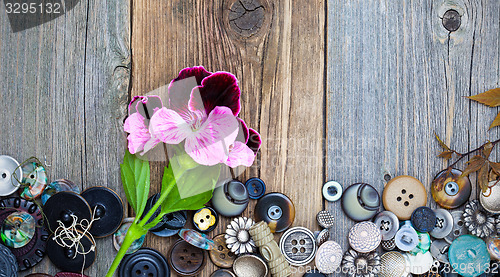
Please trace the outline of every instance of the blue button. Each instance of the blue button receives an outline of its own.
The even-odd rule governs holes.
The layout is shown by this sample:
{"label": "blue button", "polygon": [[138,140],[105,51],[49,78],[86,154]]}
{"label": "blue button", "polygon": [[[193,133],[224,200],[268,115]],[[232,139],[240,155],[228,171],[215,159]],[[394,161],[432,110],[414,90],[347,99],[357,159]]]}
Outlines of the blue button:
{"label": "blue button", "polygon": [[448,252],[448,257],[452,268],[464,277],[473,277],[482,274],[490,266],[490,257],[485,242],[481,239],[475,236],[469,235],[462,235],[453,241]]}
{"label": "blue button", "polygon": [[265,184],[261,179],[257,178],[251,178],[246,181],[245,185],[248,191],[249,197],[249,198],[254,199],[258,199],[262,197],[265,194],[266,188]]}

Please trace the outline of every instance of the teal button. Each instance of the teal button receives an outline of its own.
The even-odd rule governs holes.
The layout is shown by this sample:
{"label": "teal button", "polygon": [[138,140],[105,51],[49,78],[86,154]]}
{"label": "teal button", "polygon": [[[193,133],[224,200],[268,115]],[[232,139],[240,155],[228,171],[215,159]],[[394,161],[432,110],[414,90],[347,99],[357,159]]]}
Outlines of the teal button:
{"label": "teal button", "polygon": [[485,272],[490,263],[490,257],[485,242],[481,239],[475,236],[469,235],[462,235],[453,241],[449,249],[448,255],[450,263],[453,269],[461,275],[465,277],[473,277],[478,276]]}

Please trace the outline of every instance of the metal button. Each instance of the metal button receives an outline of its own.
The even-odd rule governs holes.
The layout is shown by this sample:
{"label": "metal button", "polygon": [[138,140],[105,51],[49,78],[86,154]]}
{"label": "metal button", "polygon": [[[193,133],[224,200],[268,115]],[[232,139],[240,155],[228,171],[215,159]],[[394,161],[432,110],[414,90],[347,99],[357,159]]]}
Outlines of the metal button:
{"label": "metal button", "polygon": [[395,249],[396,247],[394,238],[389,239],[391,240],[382,240],[381,242],[381,246],[384,251],[391,251]]}
{"label": "metal button", "polygon": [[220,215],[228,217],[233,217],[238,216],[247,208],[249,201],[249,194],[245,185],[237,180],[231,180],[223,185],[216,188],[213,193],[212,202],[213,207]]}
{"label": "metal button", "polygon": [[467,233],[467,231],[464,220],[463,219],[463,211],[453,211],[451,213],[453,220],[453,227],[451,232],[444,238],[447,242],[451,244],[455,239],[462,235]]}
{"label": "metal button", "polygon": [[474,199],[469,201],[465,206],[463,216],[464,222],[466,227],[471,234],[476,236],[482,238],[488,237],[496,232],[495,221],[495,217],[484,209],[480,204],[478,200]]}
{"label": "metal button", "polygon": [[16,258],[9,248],[1,244],[0,245],[0,273],[4,276],[8,276],[17,277],[18,275],[18,268],[16,260]]}
{"label": "metal button", "polygon": [[218,270],[217,270],[210,275],[210,277],[236,277],[233,272],[229,271],[231,270],[224,269],[220,269]]}
{"label": "metal button", "polygon": [[327,201],[332,202],[339,200],[341,198],[343,190],[341,185],[338,182],[334,181],[327,181],[323,186],[322,190],[323,196]]}
{"label": "metal button", "polygon": [[97,238],[101,238],[106,237],[114,233],[120,226],[124,217],[124,209],[122,200],[116,192],[106,187],[96,186],[87,189],[80,194],[87,202],[98,220],[94,221],[90,230],[91,234]]}
{"label": "metal button", "polygon": [[259,199],[264,195],[266,191],[266,187],[264,182],[261,179],[257,178],[249,178],[245,183],[246,189],[247,187],[248,194],[251,199]]}
{"label": "metal button", "polygon": [[256,223],[250,218],[244,217],[240,217],[232,220],[227,227],[225,237],[227,246],[231,251],[237,255],[247,253],[251,253],[255,252],[256,248],[255,242],[251,237],[249,229]]}
{"label": "metal button", "polygon": [[380,231],[382,236],[382,240],[389,240],[393,238],[398,230],[399,226],[399,221],[396,215],[393,213],[389,211],[383,211],[379,213],[378,213],[374,219],[374,223],[376,224]]}
{"label": "metal button", "polygon": [[286,231],[281,238],[279,244],[281,252],[283,253],[286,259],[291,265],[298,266],[302,266],[307,264],[313,260],[315,256],[316,252],[316,246],[315,239],[313,233],[309,230],[303,227],[295,227]]}
{"label": "metal button", "polygon": [[263,221],[269,224],[272,232],[282,232],[289,228],[292,224],[295,218],[295,208],[292,202],[288,197],[283,194],[279,193],[269,193],[259,199],[255,207],[255,216],[256,222]]}
{"label": "metal button", "polygon": [[233,271],[237,277],[254,277],[267,276],[268,272],[268,267],[266,263],[263,259],[258,256],[251,254],[247,254],[238,257],[235,261],[233,265]]}
{"label": "metal button", "polygon": [[168,253],[168,263],[173,270],[179,275],[184,276],[191,276],[198,275],[202,271],[206,264],[208,258],[206,251],[200,248],[194,246],[183,240],[179,240],[172,245]]}
{"label": "metal button", "polygon": [[196,211],[193,216],[193,224],[195,228],[196,229],[201,232],[210,232],[215,229],[219,220],[219,217],[215,210],[209,207],[205,207]]}
{"label": "metal button", "polygon": [[375,252],[365,253],[359,253],[354,250],[350,249],[344,255],[342,263],[342,272],[345,272],[347,276],[352,277],[371,277],[379,273],[380,269],[380,259],[379,255]]}
{"label": "metal button", "polygon": [[500,182],[496,180],[489,182],[487,191],[484,193],[480,193],[479,198],[480,202],[484,209],[492,213],[496,214],[500,213]]}
{"label": "metal button", "polygon": [[449,264],[448,255],[448,251],[450,244],[445,241],[446,240],[439,239],[438,240],[434,240],[431,244],[431,246],[430,251],[433,257],[440,262],[445,264]]}
{"label": "metal button", "polygon": [[436,216],[436,223],[435,227],[430,233],[430,235],[434,237],[434,238],[441,239],[445,237],[452,231],[453,227],[453,218],[449,211],[444,209],[435,209],[433,210]]}
{"label": "metal button", "polygon": [[316,254],[315,260],[315,264],[318,269],[321,273],[330,274],[335,272],[340,265],[342,260],[343,252],[340,246],[337,242],[333,241],[327,241],[320,246]]}
{"label": "metal button", "polygon": [[36,162],[28,162],[22,165],[23,176],[22,183],[26,186],[22,190],[20,196],[27,200],[33,200],[41,195],[48,182],[46,171],[44,167]]}
{"label": "metal button", "polygon": [[355,221],[361,221],[368,220],[375,216],[378,211],[380,204],[380,198],[376,189],[368,184],[362,183],[358,183],[350,186],[344,191],[342,198],[342,207],[345,214],[350,218]]}
{"label": "metal button", "polygon": [[381,234],[379,228],[372,222],[365,221],[355,224],[350,230],[348,236],[349,243],[351,247],[355,250],[359,252],[364,253],[370,252],[374,250],[380,245],[381,239]]}
{"label": "metal button", "polygon": [[391,179],[386,185],[384,189],[382,198],[385,209],[392,212],[401,220],[406,220],[410,219],[412,213],[416,208],[427,205],[427,193],[422,183],[417,179],[411,176],[403,175]]}
{"label": "metal button", "polygon": [[215,245],[213,249],[209,251],[209,256],[212,262],[217,266],[223,268],[231,268],[234,262],[236,255],[229,250],[226,244],[225,234],[221,234],[213,238]]}
{"label": "metal button", "polygon": [[430,252],[425,252],[427,253],[419,253],[415,255],[409,254],[410,253],[405,253],[403,254],[409,263],[409,269],[410,273],[416,275],[420,275],[426,273],[430,270],[433,265],[434,261],[432,256]]}
{"label": "metal button", "polygon": [[413,249],[417,246],[419,241],[417,232],[415,230],[408,221],[406,221],[403,226],[399,229],[395,236],[395,241],[396,245],[400,250],[405,251],[409,251]]}
{"label": "metal button", "polygon": [[[95,247],[94,241],[87,235],[80,231],[77,231],[82,238],[79,242],[78,245],[71,248],[61,246],[51,237],[48,239],[46,251],[47,251],[47,255],[52,263],[53,264],[60,269],[64,271],[75,272],[79,272],[83,269],[86,269],[92,265],[96,257],[96,252],[90,250]],[[66,238],[65,237],[64,242],[67,245],[72,245],[73,241]],[[79,252],[88,253],[84,255],[79,253]],[[76,247],[79,247],[78,252],[76,250]]]}
{"label": "metal button", "polygon": [[119,276],[122,277],[147,276],[150,277],[170,277],[170,270],[168,266],[166,258],[159,252],[153,249],[147,248],[142,248],[133,254],[126,256],[121,263],[119,269]]}
{"label": "metal button", "polygon": [[20,183],[11,175],[14,171],[18,180],[21,181],[23,174],[21,167],[19,167],[19,163],[13,158],[9,156],[5,155],[0,155],[0,196],[7,196],[16,192],[20,185]]}
{"label": "metal button", "polygon": [[329,211],[325,210],[323,210],[318,213],[316,217],[318,224],[323,228],[330,228],[334,226],[335,222],[335,220],[333,216]]}
{"label": "metal button", "polygon": [[407,263],[405,258],[402,253],[394,251],[389,252],[385,253],[381,256],[381,270],[378,276],[381,277],[396,277],[407,276],[408,272],[407,271]]}
{"label": "metal button", "polygon": [[328,229],[323,229],[322,231],[316,232],[315,233],[316,243],[318,247],[322,245],[325,242],[329,240],[330,234]]}
{"label": "metal button", "polygon": [[437,174],[432,182],[431,187],[431,192],[433,197],[437,204],[444,208],[449,209],[453,209],[458,207],[464,204],[469,198],[471,194],[472,188],[469,178],[467,176],[463,177],[460,177],[462,173],[460,170],[454,169],[449,170],[445,169]]}
{"label": "metal button", "polygon": [[433,210],[428,207],[424,206],[418,208],[414,210],[411,216],[411,221],[412,225],[417,231],[424,232],[429,232],[433,230],[436,224],[436,216]]}
{"label": "metal button", "polygon": [[489,267],[490,261],[490,257],[485,242],[480,238],[470,235],[462,235],[453,241],[453,242],[449,248],[448,255],[449,260],[452,267],[456,271],[461,275],[465,277],[473,277],[481,274]]}

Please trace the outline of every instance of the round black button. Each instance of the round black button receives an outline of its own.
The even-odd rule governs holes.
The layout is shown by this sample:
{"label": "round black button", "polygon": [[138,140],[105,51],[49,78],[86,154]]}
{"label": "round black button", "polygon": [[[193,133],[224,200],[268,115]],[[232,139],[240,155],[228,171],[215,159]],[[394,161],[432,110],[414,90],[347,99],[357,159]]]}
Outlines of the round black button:
{"label": "round black button", "polygon": [[173,244],[169,251],[168,256],[168,263],[173,270],[179,275],[184,276],[193,276],[197,275],[202,271],[206,264],[208,258],[207,251],[200,248],[198,248],[183,240],[179,240]]}
{"label": "round black button", "polygon": [[82,273],[65,272],[61,272],[57,273],[54,277],[88,277],[85,275],[80,274]]}
{"label": "round black button", "polygon": [[424,232],[429,232],[433,230],[435,228],[437,219],[434,211],[428,207],[424,206],[422,206],[413,211],[412,215],[411,216],[411,221],[412,225],[417,231]]}
{"label": "round black button", "polygon": [[198,210],[194,213],[193,218],[193,224],[195,228],[196,229],[201,232],[209,232],[215,229],[218,223],[219,219],[219,217],[216,211],[210,207],[206,207]]}
{"label": "round black button", "polygon": [[145,276],[146,277],[170,277],[170,270],[168,266],[166,258],[162,254],[157,251],[153,249],[147,248],[142,248],[133,254],[127,255],[121,263],[119,269],[119,276],[122,277]]}
{"label": "round black button", "polygon": [[[161,237],[169,237],[177,234],[180,229],[183,228],[187,221],[187,211],[178,211],[176,212],[170,213],[163,216],[162,220],[155,226],[151,230],[150,228],[151,233]],[[155,205],[160,196],[160,192],[150,197],[147,202],[145,209],[143,213],[144,215],[148,213],[151,208]],[[158,209],[151,218],[155,218],[159,215],[160,209]]]}
{"label": "round black button", "polygon": [[294,220],[295,216],[295,208],[292,202],[288,197],[283,194],[279,193],[269,193],[262,197],[257,203],[255,207],[255,214],[256,222],[265,221],[270,227],[272,232],[282,232],[289,228],[292,224]]}
{"label": "round black button", "polygon": [[248,191],[249,198],[254,199],[259,199],[265,194],[266,188],[265,183],[259,178],[251,178],[246,181],[245,185]]}
{"label": "round black button", "polygon": [[326,275],[322,273],[315,269],[311,270],[313,271],[308,271],[302,276],[305,277],[327,277]]}
{"label": "round black button", "polygon": [[0,245],[0,276],[18,277],[18,267],[16,262],[16,258],[9,248],[1,244]]}
{"label": "round black button", "polygon": [[106,187],[98,186],[89,188],[82,192],[81,196],[87,201],[98,220],[94,221],[90,230],[91,234],[97,238],[100,238],[108,236],[114,233],[121,225],[124,215],[124,211],[122,199],[112,190]]}
{"label": "round black button", "polygon": [[59,225],[57,221],[60,220],[68,228],[74,220],[72,216],[76,216],[78,222],[84,219],[88,220],[90,223],[91,215],[91,210],[86,200],[81,196],[73,192],[68,192],[64,191],[55,194],[47,200],[43,208],[46,218],[46,226],[52,233],[57,229]]}
{"label": "round black button", "polygon": [[[95,251],[91,251],[85,255],[78,254],[75,248],[68,248],[60,246],[52,237],[48,239],[47,248],[47,255],[52,263],[57,267],[62,270],[72,272],[79,272],[83,269],[90,267],[93,263],[95,259],[96,255]],[[86,252],[96,245],[94,245],[92,240],[86,235],[84,235],[78,244],[79,252]],[[74,243],[68,239],[64,239],[65,244],[70,245]],[[53,198],[52,196],[49,200]],[[80,233],[82,231],[77,231]]]}

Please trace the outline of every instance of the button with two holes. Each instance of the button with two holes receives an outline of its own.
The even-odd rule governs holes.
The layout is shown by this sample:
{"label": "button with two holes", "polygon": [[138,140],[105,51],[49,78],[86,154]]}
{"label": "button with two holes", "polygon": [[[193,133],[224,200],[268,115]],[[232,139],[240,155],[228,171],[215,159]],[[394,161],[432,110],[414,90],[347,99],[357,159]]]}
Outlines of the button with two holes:
{"label": "button with two holes", "polygon": [[286,231],[280,240],[279,246],[281,251],[284,255],[286,259],[291,265],[298,266],[302,266],[307,264],[313,260],[315,256],[316,252],[316,246],[315,239],[313,234],[310,230],[303,227],[295,227]]}
{"label": "button with two holes", "polygon": [[213,249],[209,251],[209,256],[212,262],[217,266],[221,268],[231,268],[236,258],[236,255],[230,251],[226,244],[224,234],[220,234],[213,238],[215,245]]}
{"label": "button with two holes", "polygon": [[195,228],[196,229],[201,232],[209,232],[215,229],[218,223],[219,219],[219,217],[216,211],[210,207],[206,207],[198,210],[194,213],[193,218],[193,224]]}
{"label": "button with two holes", "polygon": [[289,228],[292,224],[295,218],[295,208],[292,202],[286,195],[279,193],[269,193],[259,199],[255,207],[255,216],[256,222],[263,221],[269,224],[272,232],[282,232]]}
{"label": "button with two holes", "polygon": [[245,184],[246,187],[248,192],[249,198],[254,199],[259,199],[265,194],[266,190],[266,186],[264,182],[259,178],[254,177],[256,178],[251,178],[246,181]]}
{"label": "button with two holes", "polygon": [[456,211],[451,212],[451,215],[453,219],[453,226],[451,231],[448,235],[444,237],[445,241],[449,243],[450,244],[457,238],[467,233],[467,229],[463,218],[463,211],[458,210]]}
{"label": "button with two holes", "polygon": [[393,213],[389,211],[383,211],[379,213],[378,213],[374,219],[374,223],[376,224],[380,231],[382,236],[382,240],[389,240],[393,238],[397,232],[399,227],[399,221],[396,215]]}
{"label": "button with two holes", "polygon": [[410,219],[412,213],[416,208],[427,205],[427,193],[425,188],[419,180],[411,176],[403,175],[391,179],[386,185],[384,189],[382,198],[385,209],[392,212],[401,220],[406,220]]}
{"label": "button with two holes", "polygon": [[339,200],[341,198],[343,190],[341,185],[338,182],[334,181],[328,181],[323,185],[322,192],[323,196],[327,201],[332,202]]}
{"label": "button with two holes", "polygon": [[121,263],[119,269],[119,276],[122,277],[144,276],[151,277],[170,277],[170,270],[166,258],[159,252],[153,249],[149,248],[142,248],[133,254],[127,255]]}
{"label": "button with two holes", "polygon": [[183,240],[177,240],[171,247],[168,253],[168,263],[173,270],[179,275],[184,276],[191,276],[198,275],[202,271],[206,264],[208,258],[207,251],[203,249],[194,246],[187,242]]}

